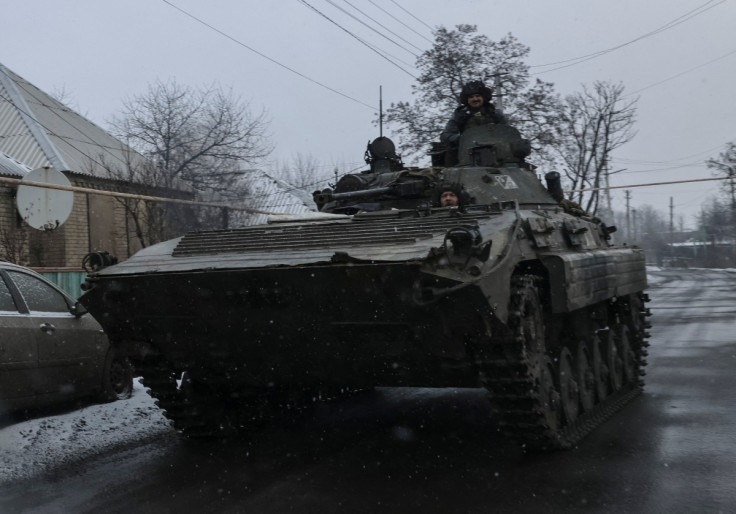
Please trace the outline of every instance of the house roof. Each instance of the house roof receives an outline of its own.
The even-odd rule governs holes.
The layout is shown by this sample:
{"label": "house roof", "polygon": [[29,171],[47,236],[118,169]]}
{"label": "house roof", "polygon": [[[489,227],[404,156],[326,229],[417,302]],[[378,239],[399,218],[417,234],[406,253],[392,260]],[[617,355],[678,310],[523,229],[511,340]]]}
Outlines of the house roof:
{"label": "house roof", "polygon": [[[136,159],[144,158],[104,130],[7,68],[0,64],[0,175],[21,177],[33,169],[49,166],[68,173],[99,177],[108,180],[113,180],[102,164],[124,166],[127,154]],[[317,210],[311,195],[261,171],[253,170],[246,174],[244,180],[250,192],[247,197],[242,199],[242,204],[250,209],[267,212],[287,214],[299,214]],[[265,223],[268,215],[254,214],[238,217],[236,223],[241,224]],[[188,188],[182,187],[189,196]]]}
{"label": "house roof", "polygon": [[21,178],[27,174],[27,173],[33,169],[8,155],[0,151],[0,176],[6,176],[16,178]]}
{"label": "house roof", "polygon": [[61,171],[66,171],[109,179],[109,174],[104,170],[103,163],[114,166],[125,166],[127,154],[137,159],[142,157],[104,130],[62,103],[42,91],[29,82],[0,64],[0,151],[33,169],[45,166],[51,166]]}

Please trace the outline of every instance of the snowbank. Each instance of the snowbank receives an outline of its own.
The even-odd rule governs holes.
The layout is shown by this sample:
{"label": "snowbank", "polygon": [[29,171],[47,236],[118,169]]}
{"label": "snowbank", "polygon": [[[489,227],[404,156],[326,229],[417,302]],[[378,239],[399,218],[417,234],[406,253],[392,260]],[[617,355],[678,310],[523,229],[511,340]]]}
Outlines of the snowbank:
{"label": "snowbank", "polygon": [[175,432],[136,378],[131,399],[105,404],[92,404],[81,409],[54,416],[38,418],[0,427],[0,484],[26,478],[46,472],[58,467],[118,448],[135,441],[170,435]]}

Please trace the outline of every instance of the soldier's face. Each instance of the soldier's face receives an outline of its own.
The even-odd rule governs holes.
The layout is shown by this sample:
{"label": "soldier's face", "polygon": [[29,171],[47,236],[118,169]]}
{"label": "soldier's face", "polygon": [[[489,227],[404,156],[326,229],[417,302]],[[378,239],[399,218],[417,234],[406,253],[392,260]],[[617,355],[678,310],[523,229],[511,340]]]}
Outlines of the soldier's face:
{"label": "soldier's face", "polygon": [[453,207],[458,205],[458,197],[452,191],[446,191],[441,194],[440,199],[440,203],[442,207]]}
{"label": "soldier's face", "polygon": [[482,95],[478,94],[474,94],[468,97],[468,105],[472,108],[478,108],[482,106],[484,102]]}

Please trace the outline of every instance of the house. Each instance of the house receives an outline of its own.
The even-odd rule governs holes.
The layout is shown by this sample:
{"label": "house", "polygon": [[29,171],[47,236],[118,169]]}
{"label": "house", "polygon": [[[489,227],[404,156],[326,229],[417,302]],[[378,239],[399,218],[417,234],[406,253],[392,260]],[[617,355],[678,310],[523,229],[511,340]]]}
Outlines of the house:
{"label": "house", "polygon": [[0,204],[0,258],[36,268],[79,269],[84,256],[90,252],[107,251],[123,260],[141,248],[129,215],[119,199],[88,192],[74,192],[71,214],[66,222],[51,231],[37,230],[29,226],[18,215],[15,203],[18,180],[32,170],[49,166],[63,173],[74,187],[173,198],[191,199],[194,195],[182,189],[152,188],[117,178],[110,172],[114,168],[123,169],[143,162],[143,157],[101,128],[0,64],[0,196],[4,199]]}
{"label": "house", "polygon": [[[136,225],[132,209],[126,209],[121,198],[90,192],[94,190],[187,200],[194,200],[194,194],[184,186],[169,188],[146,186],[133,180],[125,180],[125,171],[144,165],[145,158],[98,126],[0,64],[0,197],[5,198],[0,204],[0,259],[36,268],[57,284],[62,285],[62,274],[71,272],[82,275],[81,263],[86,254],[105,250],[122,261],[141,249],[139,230],[148,230],[145,224]],[[268,213],[296,214],[317,210],[310,196],[258,170],[248,170],[242,182],[250,193],[230,208],[222,209],[222,229],[267,222]],[[61,172],[75,188],[84,189],[73,193],[73,204],[69,218],[60,226],[48,231],[34,229],[21,218],[16,207],[16,194],[20,180],[31,171],[49,166]],[[65,287],[74,297],[81,292]],[[142,203],[149,200],[133,200]],[[81,282],[75,277],[73,283]],[[221,199],[218,203],[229,203]]]}

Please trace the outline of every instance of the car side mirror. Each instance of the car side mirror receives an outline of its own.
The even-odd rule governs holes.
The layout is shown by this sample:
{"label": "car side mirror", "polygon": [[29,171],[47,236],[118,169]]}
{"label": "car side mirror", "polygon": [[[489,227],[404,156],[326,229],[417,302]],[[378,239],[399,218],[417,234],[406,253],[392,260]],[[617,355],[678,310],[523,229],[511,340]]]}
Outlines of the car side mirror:
{"label": "car side mirror", "polygon": [[71,308],[71,313],[75,315],[76,317],[80,317],[88,312],[86,308],[79,302],[77,301]]}

